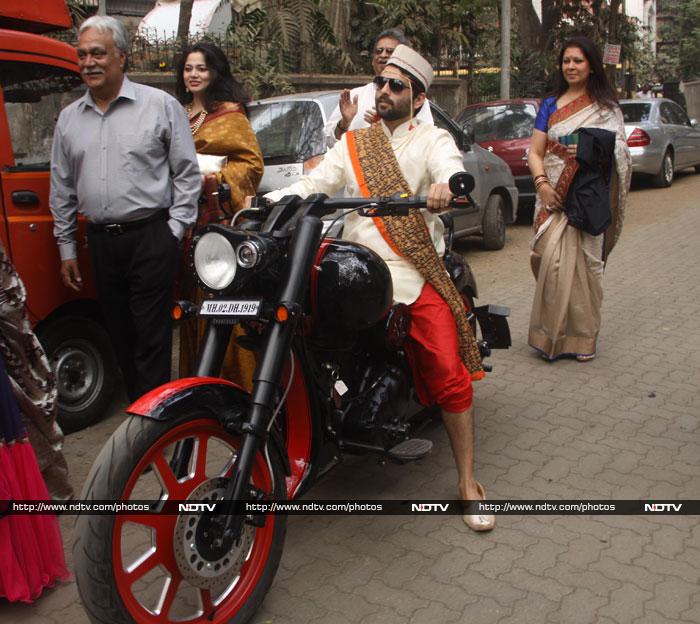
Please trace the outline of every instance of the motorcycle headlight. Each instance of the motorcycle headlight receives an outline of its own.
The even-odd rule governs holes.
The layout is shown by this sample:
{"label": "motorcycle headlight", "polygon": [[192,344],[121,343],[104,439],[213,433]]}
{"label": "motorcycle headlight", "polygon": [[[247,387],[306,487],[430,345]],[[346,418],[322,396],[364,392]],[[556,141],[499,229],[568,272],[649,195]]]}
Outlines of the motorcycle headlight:
{"label": "motorcycle headlight", "polygon": [[207,287],[213,290],[222,290],[230,286],[235,277],[237,268],[236,254],[234,248],[227,238],[217,232],[207,232],[198,239],[195,247],[193,257],[195,269],[198,277]]}
{"label": "motorcycle headlight", "polygon": [[259,245],[254,241],[248,240],[239,244],[236,250],[236,256],[238,264],[241,268],[249,269],[255,267],[260,260],[262,253]]}

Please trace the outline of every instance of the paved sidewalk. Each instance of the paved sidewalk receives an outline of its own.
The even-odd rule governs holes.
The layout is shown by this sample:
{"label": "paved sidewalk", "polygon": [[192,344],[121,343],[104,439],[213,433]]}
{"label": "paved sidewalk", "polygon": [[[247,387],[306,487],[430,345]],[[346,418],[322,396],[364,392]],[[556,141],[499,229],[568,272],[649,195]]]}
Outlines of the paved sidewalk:
{"label": "paved sidewalk", "polygon": [[[700,499],[700,397],[700,203],[700,176],[680,175],[670,190],[639,189],[632,193],[623,238],[611,258],[605,278],[603,320],[598,359],[588,363],[569,361],[546,363],[524,343],[534,285],[527,262],[529,227],[511,226],[505,250],[485,253],[472,245],[464,247],[480,285],[480,301],[510,305],[513,348],[493,355],[494,372],[476,386],[477,475],[492,499]],[[456,516],[291,517],[281,566],[268,597],[253,621],[257,624],[404,624],[466,622],[473,624],[652,624],[700,621],[700,527],[697,516],[499,516],[496,530],[487,534],[472,534]],[[371,459],[349,458],[311,491],[312,498],[455,498],[456,488],[453,462],[444,428],[438,423],[425,434],[435,442],[434,452],[421,462],[405,466],[379,465]],[[53,590],[32,606],[0,604],[1,623],[82,624],[88,621],[80,606],[74,582]],[[114,425],[114,420],[68,439],[67,450],[92,455]],[[66,542],[70,541],[70,521],[63,519]]]}

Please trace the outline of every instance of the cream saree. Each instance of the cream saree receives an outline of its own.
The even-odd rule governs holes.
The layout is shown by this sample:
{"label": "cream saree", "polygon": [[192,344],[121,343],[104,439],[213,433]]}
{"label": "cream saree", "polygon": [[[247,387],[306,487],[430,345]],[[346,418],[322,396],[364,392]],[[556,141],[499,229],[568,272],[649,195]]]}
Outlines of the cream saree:
{"label": "cream saree", "polygon": [[583,96],[551,114],[549,121],[547,146],[544,163],[547,176],[562,198],[566,195],[578,167],[575,160],[558,141],[559,137],[570,134],[582,127],[606,129],[616,133],[615,166],[610,184],[610,198],[612,222],[605,233],[594,236],[568,225],[566,214],[562,212],[549,213],[537,198],[534,223],[535,233],[531,248],[531,266],[537,281],[529,327],[528,343],[546,358],[551,360],[566,355],[592,356],[596,351],[596,343],[601,324],[602,282],[605,262],[621,233],[625,204],[631,178],[631,157],[625,141],[623,117],[618,107],[605,108]]}

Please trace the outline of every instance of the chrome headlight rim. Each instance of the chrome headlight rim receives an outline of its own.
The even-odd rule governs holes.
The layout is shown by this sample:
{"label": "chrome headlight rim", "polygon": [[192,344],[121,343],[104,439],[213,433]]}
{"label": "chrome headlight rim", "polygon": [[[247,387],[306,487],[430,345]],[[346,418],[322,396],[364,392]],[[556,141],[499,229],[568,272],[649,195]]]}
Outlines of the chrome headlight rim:
{"label": "chrome headlight rim", "polygon": [[207,289],[213,291],[223,291],[229,288],[233,284],[236,277],[238,267],[234,245],[229,238],[220,232],[209,230],[198,236],[194,244],[192,255],[192,264],[198,281]]}
{"label": "chrome headlight rim", "polygon": [[256,241],[252,239],[248,239],[238,244],[236,248],[236,259],[239,267],[247,270],[255,268],[261,261],[263,253],[263,250],[260,244]]}

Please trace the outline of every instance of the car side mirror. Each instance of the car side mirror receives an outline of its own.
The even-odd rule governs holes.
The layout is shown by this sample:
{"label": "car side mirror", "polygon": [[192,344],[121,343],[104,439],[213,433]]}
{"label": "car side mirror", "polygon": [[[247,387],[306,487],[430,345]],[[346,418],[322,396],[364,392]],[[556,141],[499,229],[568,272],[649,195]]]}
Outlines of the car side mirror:
{"label": "car side mirror", "polygon": [[690,126],[693,127],[697,127],[698,125],[698,120],[695,118],[691,118],[690,121]]}
{"label": "car side mirror", "polygon": [[473,127],[469,124],[465,124],[462,128],[459,136],[460,142],[459,148],[464,151],[470,151],[472,146],[475,141],[475,137]]}

